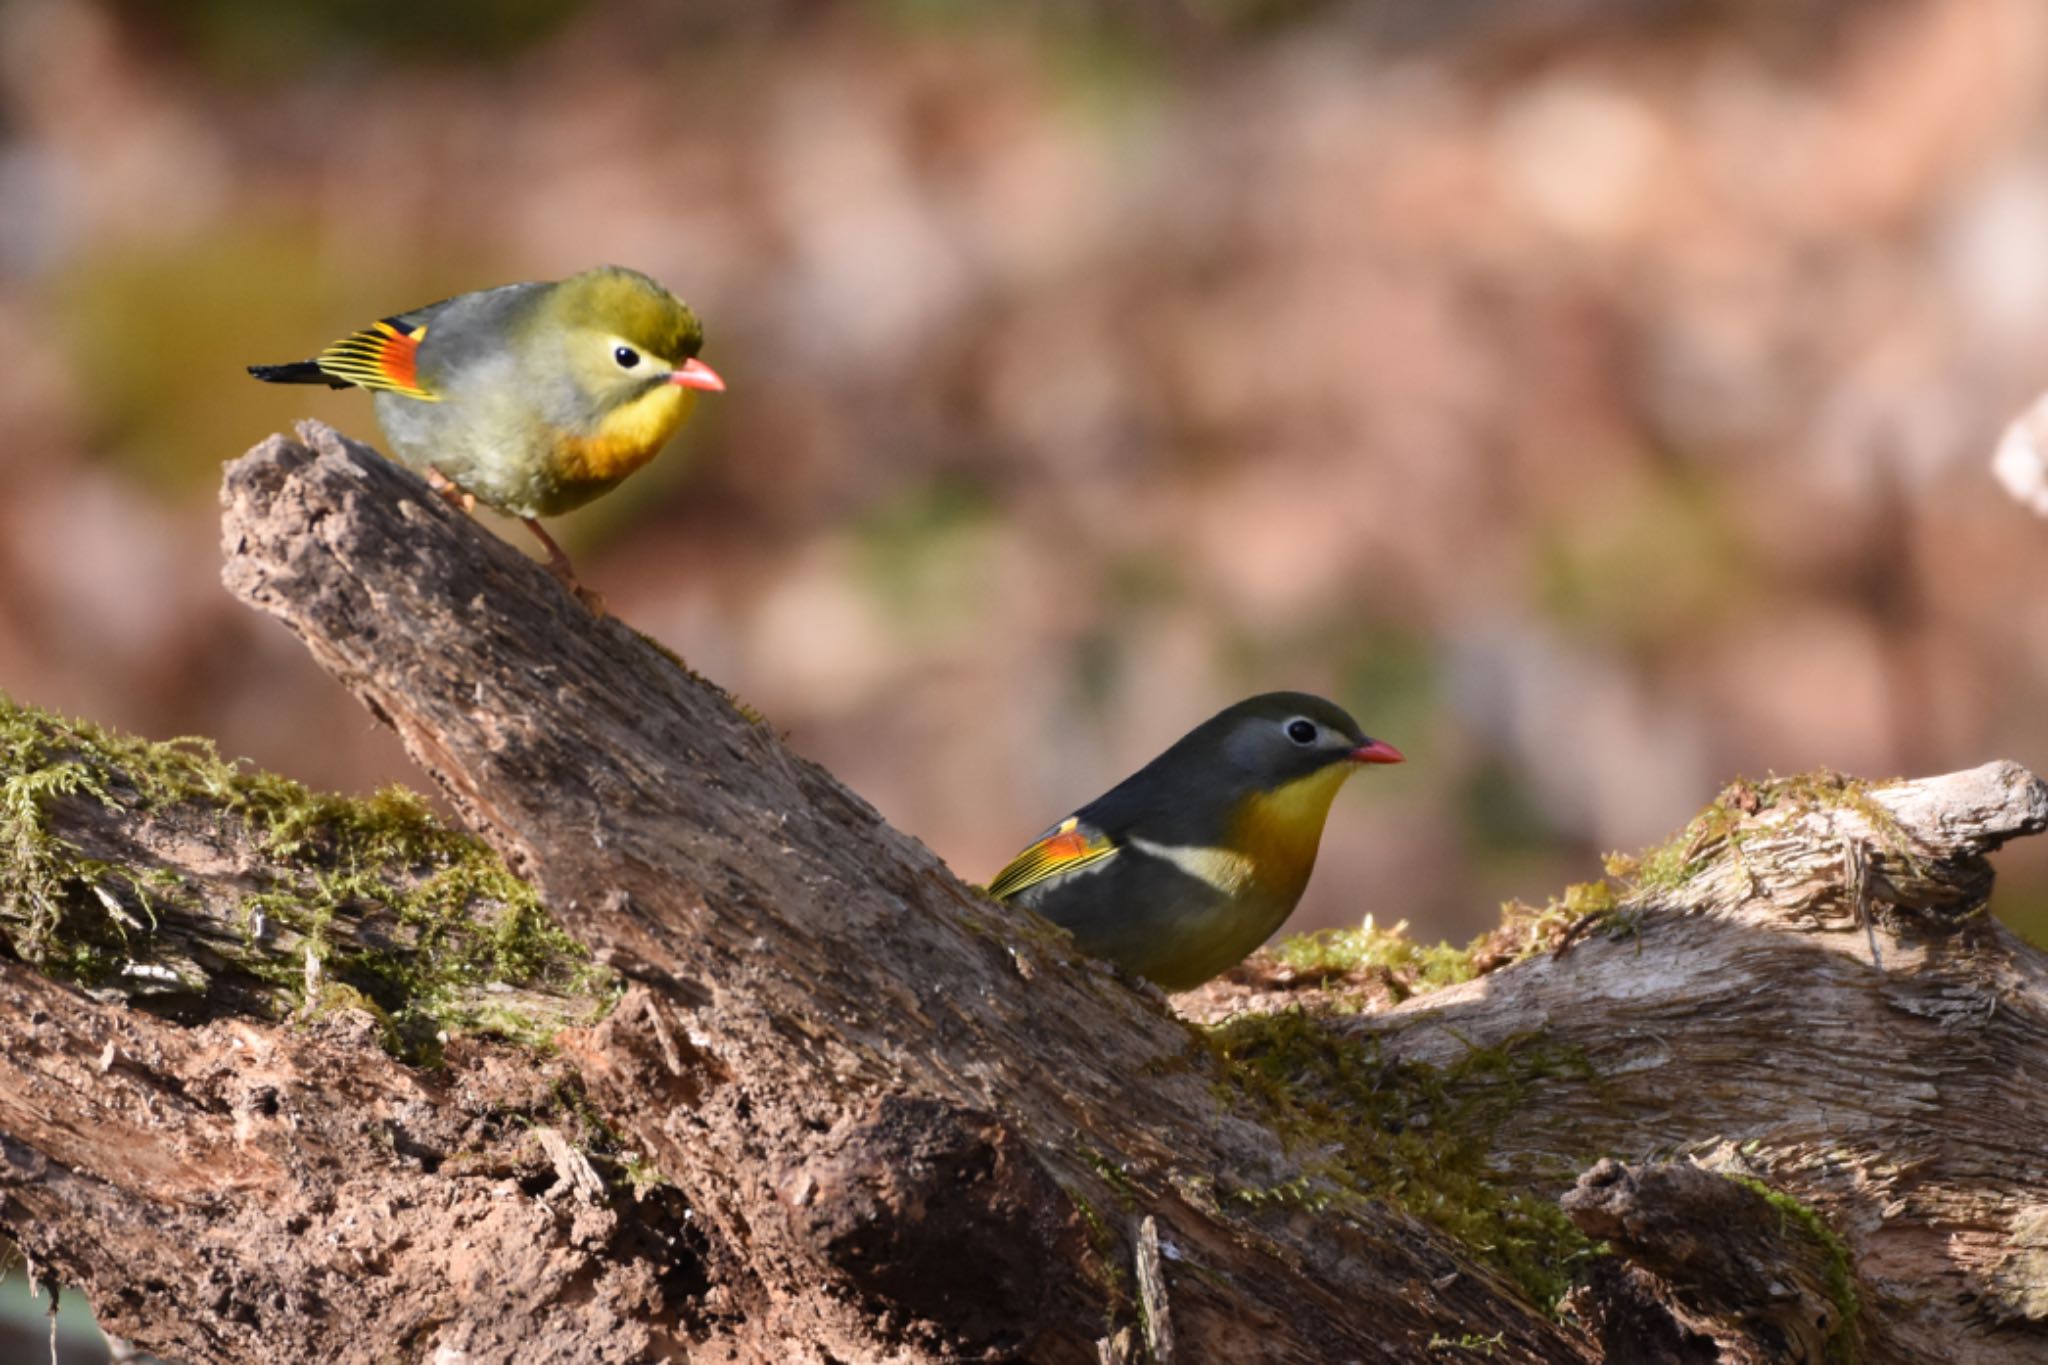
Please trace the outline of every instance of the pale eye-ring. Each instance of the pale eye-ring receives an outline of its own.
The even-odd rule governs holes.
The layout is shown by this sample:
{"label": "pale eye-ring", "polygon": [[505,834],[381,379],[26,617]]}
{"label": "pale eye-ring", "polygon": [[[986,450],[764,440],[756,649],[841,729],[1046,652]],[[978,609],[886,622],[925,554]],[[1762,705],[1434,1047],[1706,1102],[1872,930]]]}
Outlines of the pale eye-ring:
{"label": "pale eye-ring", "polygon": [[1298,718],[1289,722],[1286,728],[1287,735],[1295,743],[1306,746],[1315,742],[1318,736],[1318,730],[1314,723],[1304,718]]}
{"label": "pale eye-ring", "polygon": [[629,346],[620,345],[614,348],[612,355],[615,362],[623,369],[633,369],[640,363],[641,359],[639,352]]}

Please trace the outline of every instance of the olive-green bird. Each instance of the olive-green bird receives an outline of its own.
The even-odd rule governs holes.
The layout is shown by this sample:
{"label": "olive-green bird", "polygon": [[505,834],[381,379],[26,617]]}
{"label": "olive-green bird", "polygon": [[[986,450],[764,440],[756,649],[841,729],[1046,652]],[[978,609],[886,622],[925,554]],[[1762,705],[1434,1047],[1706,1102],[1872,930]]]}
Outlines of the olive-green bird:
{"label": "olive-green bird", "polygon": [[1328,810],[1338,789],[1360,765],[1403,762],[1394,746],[1368,737],[1342,708],[1315,695],[1277,691],[1238,702],[1199,726],[1125,781],[1048,830],[1003,869],[988,888],[995,898],[1025,906],[1072,931],[1078,947],[1170,990],[1188,990],[1237,964],[1277,930],[1298,903],[1312,872]]}
{"label": "olive-green bird", "polygon": [[623,267],[601,266],[559,281],[515,284],[464,294],[383,319],[330,345],[313,360],[248,368],[258,380],[372,390],[377,418],[396,457],[466,509],[475,501],[522,520],[546,547],[551,570],[575,587],[567,557],[536,519],[569,511],[606,492],[654,457],[691,413],[699,390],[723,391],[722,379],[698,358],[704,331],[692,310],[649,276]]}

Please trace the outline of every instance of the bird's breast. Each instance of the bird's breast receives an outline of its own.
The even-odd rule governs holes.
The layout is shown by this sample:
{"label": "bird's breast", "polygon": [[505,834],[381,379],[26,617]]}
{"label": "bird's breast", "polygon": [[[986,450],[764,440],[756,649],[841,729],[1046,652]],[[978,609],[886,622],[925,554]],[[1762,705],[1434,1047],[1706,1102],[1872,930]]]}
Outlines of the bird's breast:
{"label": "bird's breast", "polygon": [[1299,897],[1314,867],[1320,839],[1333,798],[1354,769],[1352,764],[1339,761],[1275,789],[1253,793],[1241,802],[1232,825],[1230,843],[1256,870],[1255,879],[1270,891],[1291,899]]}
{"label": "bird's breast", "polygon": [[675,433],[694,407],[695,393],[678,385],[662,384],[607,411],[587,432],[565,431],[556,439],[550,471],[556,483],[565,490],[609,487],[647,463]]}

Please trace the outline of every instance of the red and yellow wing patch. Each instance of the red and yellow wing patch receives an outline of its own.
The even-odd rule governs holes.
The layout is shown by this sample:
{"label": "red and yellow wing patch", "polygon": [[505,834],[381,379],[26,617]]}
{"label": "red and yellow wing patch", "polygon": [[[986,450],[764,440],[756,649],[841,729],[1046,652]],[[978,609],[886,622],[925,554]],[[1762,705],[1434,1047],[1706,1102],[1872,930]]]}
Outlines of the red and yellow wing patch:
{"label": "red and yellow wing patch", "polygon": [[988,887],[989,894],[999,900],[1005,900],[1026,889],[1050,878],[1081,869],[1114,856],[1119,846],[1098,832],[1082,828],[1077,817],[1069,817],[1020,853],[998,873]]}
{"label": "red and yellow wing patch", "polygon": [[438,401],[439,396],[422,386],[417,375],[417,352],[428,328],[423,324],[409,330],[393,319],[385,319],[338,341],[321,352],[315,362],[323,373],[366,389],[392,392],[423,401]]}

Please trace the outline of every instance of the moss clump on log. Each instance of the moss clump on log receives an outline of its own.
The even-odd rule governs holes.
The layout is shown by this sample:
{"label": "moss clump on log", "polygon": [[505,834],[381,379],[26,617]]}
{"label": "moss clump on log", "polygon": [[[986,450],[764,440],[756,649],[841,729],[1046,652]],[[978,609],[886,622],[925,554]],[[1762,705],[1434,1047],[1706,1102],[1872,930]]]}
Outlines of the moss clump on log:
{"label": "moss clump on log", "polygon": [[1244,1204],[1282,1203],[1321,1213],[1364,1199],[1380,1199],[1443,1229],[1511,1278],[1535,1303],[1552,1312],[1571,1285],[1577,1266],[1597,1248],[1537,1186],[1570,1179],[1572,1162],[1546,1172],[1501,1169],[1495,1137],[1520,1109],[1529,1087],[1561,1073],[1583,1080],[1591,1074],[1585,1057],[1529,1037],[1500,1047],[1476,1048],[1448,1068],[1381,1058],[1375,1038],[1333,1033],[1318,1015],[1301,1009],[1233,1017],[1210,1031],[1210,1043],[1228,1065],[1236,1096],[1283,1137],[1290,1150],[1308,1157],[1303,1176],[1278,1189],[1217,1188],[1219,1199]]}
{"label": "moss clump on log", "polygon": [[242,1008],[270,1018],[307,1017],[358,1007],[377,1017],[387,1048],[412,1061],[430,1061],[448,1035],[482,1032],[541,1046],[562,1026],[594,1020],[617,994],[613,978],[552,920],[534,893],[483,842],[441,823],[418,794],[392,786],[363,799],[312,791],[297,782],[224,759],[205,739],[150,741],[55,716],[0,696],[0,936],[21,959],[94,992],[184,1017]]}

